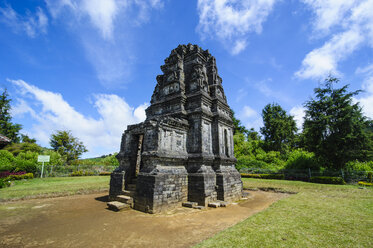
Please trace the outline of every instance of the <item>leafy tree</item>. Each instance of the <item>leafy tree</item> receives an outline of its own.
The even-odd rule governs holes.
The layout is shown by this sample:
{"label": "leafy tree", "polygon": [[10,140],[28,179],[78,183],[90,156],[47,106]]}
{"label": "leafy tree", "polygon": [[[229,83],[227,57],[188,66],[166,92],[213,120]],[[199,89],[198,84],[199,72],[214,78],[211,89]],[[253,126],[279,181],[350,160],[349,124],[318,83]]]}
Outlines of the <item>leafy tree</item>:
{"label": "leafy tree", "polygon": [[339,79],[329,76],[325,81],[323,86],[314,89],[315,97],[305,103],[306,112],[305,119],[303,126],[303,141],[307,150],[314,152],[316,156],[324,162],[327,167],[338,169],[343,168],[348,161],[355,160],[367,160],[372,152],[371,132],[369,132],[370,122],[363,116],[361,107],[353,101],[353,96],[357,95],[361,91],[348,92],[348,84],[340,88],[334,88],[333,85],[339,82]]}
{"label": "leafy tree", "polygon": [[66,158],[67,163],[69,163],[79,158],[81,154],[88,151],[81,141],[80,141],[75,137],[72,136],[71,131],[57,131],[57,132],[51,135],[50,142],[51,147],[56,151]]}
{"label": "leafy tree", "polygon": [[5,89],[0,96],[0,134],[4,135],[12,140],[12,142],[17,143],[19,142],[19,132],[21,128],[21,124],[15,124],[11,122],[12,118],[10,114],[11,107],[10,105],[11,99],[9,99],[9,94],[8,94],[6,89]]}
{"label": "leafy tree", "polygon": [[293,146],[296,135],[297,130],[296,123],[291,115],[287,115],[286,111],[282,109],[281,105],[274,103],[266,105],[262,111],[262,115],[264,126],[260,130],[264,137],[265,144],[268,151],[278,151],[282,153],[286,152],[291,146]]}
{"label": "leafy tree", "polygon": [[22,134],[21,135],[21,141],[24,143],[36,143],[36,139],[32,138],[31,139],[28,135]]}

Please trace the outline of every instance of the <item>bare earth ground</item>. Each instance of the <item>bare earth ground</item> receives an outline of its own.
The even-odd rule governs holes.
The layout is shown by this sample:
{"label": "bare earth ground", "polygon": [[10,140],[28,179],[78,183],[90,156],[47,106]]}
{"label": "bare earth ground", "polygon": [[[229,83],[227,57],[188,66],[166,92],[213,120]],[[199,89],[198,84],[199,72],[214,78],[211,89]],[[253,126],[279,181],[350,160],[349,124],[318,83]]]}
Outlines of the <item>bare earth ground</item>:
{"label": "bare earth ground", "polygon": [[103,193],[98,194],[80,195],[65,197],[45,199],[37,199],[0,204],[0,247],[128,247],[190,247],[226,228],[231,226],[268,207],[274,202],[289,195],[277,193],[258,191],[250,191],[248,199],[224,208],[199,210],[184,208],[180,208],[168,213],[152,215],[132,210],[126,210],[119,212],[114,212],[107,209],[106,204],[107,197]]}

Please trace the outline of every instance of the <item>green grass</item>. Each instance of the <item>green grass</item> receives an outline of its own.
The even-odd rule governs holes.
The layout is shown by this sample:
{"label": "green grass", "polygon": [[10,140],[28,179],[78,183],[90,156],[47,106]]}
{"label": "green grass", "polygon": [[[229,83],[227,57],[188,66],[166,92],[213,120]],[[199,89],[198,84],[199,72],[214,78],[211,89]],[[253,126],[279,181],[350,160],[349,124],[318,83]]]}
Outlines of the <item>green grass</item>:
{"label": "green grass", "polygon": [[108,176],[87,176],[85,177],[56,177],[44,178],[42,179],[38,178],[27,180],[14,181],[14,185],[10,187],[0,189],[0,201],[4,201],[17,199],[32,198],[45,197],[63,195],[70,195],[82,193],[86,193],[99,191],[108,190],[110,177]]}
{"label": "green grass", "polygon": [[298,192],[273,204],[267,209],[255,215],[201,243],[196,247],[334,247],[373,247],[373,188],[360,189],[356,186],[348,185],[328,185],[316,184],[294,181],[249,179],[244,178],[244,188],[273,188],[291,192]]}

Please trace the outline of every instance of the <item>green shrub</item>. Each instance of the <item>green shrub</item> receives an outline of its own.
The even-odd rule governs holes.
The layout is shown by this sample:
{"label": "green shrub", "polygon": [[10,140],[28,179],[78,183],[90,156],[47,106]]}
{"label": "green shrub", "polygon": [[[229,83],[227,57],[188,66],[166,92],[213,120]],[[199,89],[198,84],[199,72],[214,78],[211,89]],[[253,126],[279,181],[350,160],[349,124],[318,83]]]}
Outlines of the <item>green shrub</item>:
{"label": "green shrub", "polygon": [[84,176],[93,176],[94,174],[94,173],[89,171],[89,173],[87,170],[85,173],[84,171]]}
{"label": "green shrub", "polygon": [[298,170],[303,169],[307,169],[309,168],[313,170],[318,170],[320,166],[315,157],[314,153],[302,150],[303,149],[297,149],[292,151],[288,154],[288,158],[286,162],[285,168],[288,169],[296,169]]}
{"label": "green shrub", "polygon": [[367,176],[368,180],[368,182],[372,183],[373,181],[373,172],[369,172]]}
{"label": "green shrub", "polygon": [[253,159],[251,156],[244,155],[237,158],[236,168],[239,170],[243,168],[268,168],[269,166],[266,162],[258,160]]}
{"label": "green shrub", "polygon": [[28,152],[26,151],[40,153],[42,150],[42,148],[38,145],[34,143],[31,143],[26,142],[22,143],[14,143],[10,144],[3,148],[6,150],[10,152],[15,156],[22,152]]}
{"label": "green shrub", "polygon": [[241,177],[246,178],[250,178],[267,179],[280,179],[278,180],[284,179],[284,174],[255,174],[241,173]]}
{"label": "green shrub", "polygon": [[0,180],[0,188],[2,188],[9,187],[11,184],[11,182],[5,178],[1,179]]}
{"label": "green shrub", "polygon": [[13,165],[15,159],[13,155],[8,151],[4,150],[0,150],[0,171],[12,171]]}
{"label": "green shrub", "polygon": [[360,181],[359,180],[358,185],[365,186],[373,186],[373,183],[366,182]]}
{"label": "green shrub", "polygon": [[335,177],[319,176],[315,176],[317,177],[312,177],[310,178],[310,182],[314,183],[329,184],[337,184],[342,185],[346,184],[342,177]]}
{"label": "green shrub", "polygon": [[99,176],[110,176],[111,174],[111,172],[101,172],[100,171]]}
{"label": "green shrub", "polygon": [[75,171],[71,173],[70,176],[83,176],[83,172],[81,171]]}
{"label": "green shrub", "polygon": [[5,179],[9,181],[17,180],[28,179],[33,179],[34,177],[33,173],[25,173],[27,174],[17,175],[10,175],[6,178]]}
{"label": "green shrub", "polygon": [[84,171],[75,171],[71,173],[70,176],[93,176],[94,174],[94,172],[88,171],[82,172]]}
{"label": "green shrub", "polygon": [[17,157],[15,160],[15,168],[13,168],[13,171],[17,172],[18,171],[24,171],[30,173],[36,174],[38,171],[37,167],[37,163],[33,161],[28,160],[24,160],[20,158]]}
{"label": "green shrub", "polygon": [[354,161],[350,161],[347,163],[346,164],[346,169],[350,171],[373,171],[373,161],[363,162],[357,161],[358,160]]}

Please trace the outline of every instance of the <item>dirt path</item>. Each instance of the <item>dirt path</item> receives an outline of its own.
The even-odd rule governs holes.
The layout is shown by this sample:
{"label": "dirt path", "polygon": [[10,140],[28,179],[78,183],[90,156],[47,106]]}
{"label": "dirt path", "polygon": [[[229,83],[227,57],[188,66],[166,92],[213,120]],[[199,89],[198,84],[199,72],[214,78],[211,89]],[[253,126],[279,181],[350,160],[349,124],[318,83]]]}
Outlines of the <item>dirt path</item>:
{"label": "dirt path", "polygon": [[233,225],[266,208],[276,201],[288,195],[282,194],[258,191],[250,191],[249,199],[236,204],[231,205],[226,208],[200,210],[181,208],[165,214],[151,215],[132,210],[113,212],[106,209],[106,198],[104,194],[93,194],[47,199],[31,200],[0,204],[0,247],[190,247],[226,228]]}

